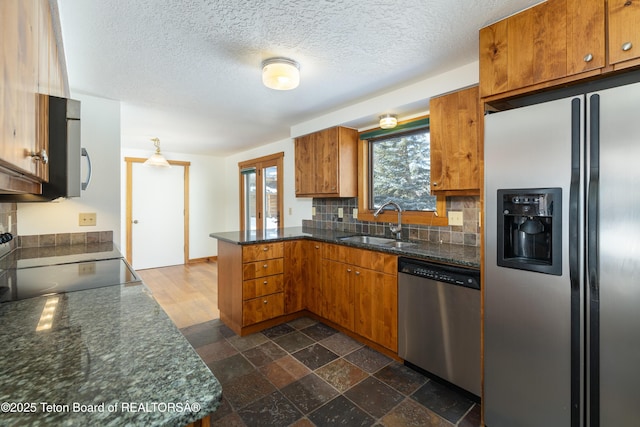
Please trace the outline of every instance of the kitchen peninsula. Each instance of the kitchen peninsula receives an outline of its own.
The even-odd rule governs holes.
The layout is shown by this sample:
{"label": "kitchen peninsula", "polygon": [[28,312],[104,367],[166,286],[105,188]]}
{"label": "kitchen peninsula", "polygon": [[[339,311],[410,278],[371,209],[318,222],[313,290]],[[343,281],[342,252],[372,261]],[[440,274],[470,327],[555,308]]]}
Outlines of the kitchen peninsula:
{"label": "kitchen peninsula", "polygon": [[397,358],[398,308],[397,291],[398,257],[403,256],[478,269],[479,263],[479,247],[416,241],[399,245],[392,239],[373,238],[353,238],[354,233],[304,227],[260,231],[210,233],[210,237],[218,239],[218,302],[221,320],[239,335],[246,335],[304,315],[314,317],[384,353]]}
{"label": "kitchen peninsula", "polygon": [[[29,298],[0,304],[1,341],[0,366],[2,411],[0,420],[3,425],[129,425],[182,426],[198,421],[217,409],[221,398],[221,385],[154,299],[145,285],[138,281],[125,284]],[[56,307],[51,316],[49,329],[43,321],[53,300]],[[90,276],[91,261],[75,268]],[[19,249],[7,257],[21,253]],[[21,260],[29,263],[34,259]]]}

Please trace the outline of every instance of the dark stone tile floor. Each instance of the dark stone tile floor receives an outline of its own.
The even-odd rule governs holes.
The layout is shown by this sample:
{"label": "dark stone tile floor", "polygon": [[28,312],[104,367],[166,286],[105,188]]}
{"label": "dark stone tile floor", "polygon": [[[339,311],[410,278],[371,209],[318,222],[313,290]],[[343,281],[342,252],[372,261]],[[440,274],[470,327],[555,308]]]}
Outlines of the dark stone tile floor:
{"label": "dark stone tile floor", "polygon": [[326,325],[309,318],[301,318],[245,337],[239,337],[218,319],[182,329],[183,334],[222,384],[223,400],[219,408],[211,417],[213,426],[296,426],[388,426],[475,427],[480,425],[480,406],[457,392],[356,341]]}

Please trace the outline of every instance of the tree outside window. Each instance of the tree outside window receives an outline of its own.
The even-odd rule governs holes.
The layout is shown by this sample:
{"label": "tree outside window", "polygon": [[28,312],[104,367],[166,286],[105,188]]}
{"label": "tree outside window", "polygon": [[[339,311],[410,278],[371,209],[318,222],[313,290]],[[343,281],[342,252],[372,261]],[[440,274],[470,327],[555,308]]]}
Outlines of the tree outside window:
{"label": "tree outside window", "polygon": [[388,200],[396,202],[406,211],[436,211],[436,197],[430,194],[430,136],[428,127],[418,130],[399,135],[395,135],[378,138],[369,141],[370,167],[371,175],[369,192],[370,196],[370,209],[376,209]]}

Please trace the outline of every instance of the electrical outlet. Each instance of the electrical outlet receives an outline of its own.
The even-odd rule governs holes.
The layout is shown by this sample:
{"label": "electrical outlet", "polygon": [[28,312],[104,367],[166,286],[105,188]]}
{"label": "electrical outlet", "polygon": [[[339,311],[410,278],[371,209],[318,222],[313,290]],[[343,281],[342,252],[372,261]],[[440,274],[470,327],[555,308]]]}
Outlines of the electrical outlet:
{"label": "electrical outlet", "polygon": [[451,226],[463,226],[463,215],[462,211],[449,211],[448,214],[448,224]]}
{"label": "electrical outlet", "polygon": [[344,217],[344,212],[343,208],[338,208],[338,218],[340,218],[340,219]]}
{"label": "electrical outlet", "polygon": [[94,262],[80,262],[82,263],[78,263],[78,274],[81,275],[95,275],[96,273],[96,263]]}
{"label": "electrical outlet", "polygon": [[79,226],[96,226],[96,213],[80,213],[79,216]]}
{"label": "electrical outlet", "polygon": [[352,215],[353,219],[357,219],[358,217],[358,209],[356,208],[354,208],[352,212]]}
{"label": "electrical outlet", "polygon": [[292,215],[292,208],[290,207],[288,211],[289,211],[289,215]]}
{"label": "electrical outlet", "polygon": [[312,216],[315,216],[316,214],[316,207],[312,207]]}

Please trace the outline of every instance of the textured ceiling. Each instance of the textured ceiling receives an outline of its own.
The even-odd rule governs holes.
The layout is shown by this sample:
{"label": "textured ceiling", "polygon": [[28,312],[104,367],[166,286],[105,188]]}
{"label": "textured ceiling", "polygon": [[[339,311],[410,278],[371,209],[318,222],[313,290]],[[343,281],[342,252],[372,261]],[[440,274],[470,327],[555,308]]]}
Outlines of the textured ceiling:
{"label": "textured ceiling", "polygon": [[[159,136],[164,151],[211,154],[227,154],[288,137],[291,126],[335,109],[475,61],[478,57],[478,29],[533,4],[538,0],[192,0],[58,0],[59,11],[71,90],[122,101],[122,142],[125,147],[151,149],[150,137]],[[274,56],[293,58],[301,64],[301,85],[293,91],[274,91],[261,86],[261,61]]]}

